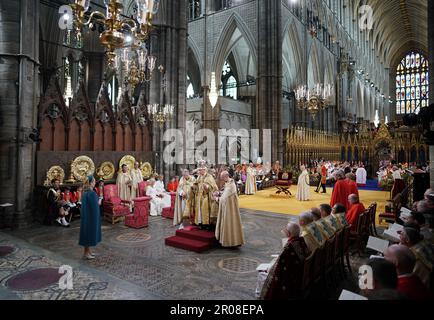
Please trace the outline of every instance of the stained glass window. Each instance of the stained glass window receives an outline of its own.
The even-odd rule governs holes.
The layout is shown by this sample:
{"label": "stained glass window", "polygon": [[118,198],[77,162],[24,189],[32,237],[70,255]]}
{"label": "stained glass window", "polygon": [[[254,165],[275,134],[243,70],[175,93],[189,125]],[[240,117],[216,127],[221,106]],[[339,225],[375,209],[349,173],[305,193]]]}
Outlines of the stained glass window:
{"label": "stained glass window", "polygon": [[396,81],[396,113],[400,114],[419,113],[420,109],[429,105],[429,70],[428,61],[422,54],[415,52],[411,52],[401,61],[397,68]]}

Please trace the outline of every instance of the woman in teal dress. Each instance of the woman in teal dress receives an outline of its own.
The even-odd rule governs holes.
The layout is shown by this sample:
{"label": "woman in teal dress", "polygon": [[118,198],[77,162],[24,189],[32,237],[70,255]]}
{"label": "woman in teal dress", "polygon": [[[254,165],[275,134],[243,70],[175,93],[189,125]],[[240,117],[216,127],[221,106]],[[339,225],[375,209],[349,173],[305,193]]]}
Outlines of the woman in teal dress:
{"label": "woman in teal dress", "polygon": [[80,232],[79,245],[84,247],[84,258],[90,260],[95,259],[95,255],[91,252],[90,247],[95,247],[101,240],[101,226],[100,215],[99,198],[94,189],[96,182],[93,176],[89,176],[84,183],[83,190],[81,210],[81,223]]}

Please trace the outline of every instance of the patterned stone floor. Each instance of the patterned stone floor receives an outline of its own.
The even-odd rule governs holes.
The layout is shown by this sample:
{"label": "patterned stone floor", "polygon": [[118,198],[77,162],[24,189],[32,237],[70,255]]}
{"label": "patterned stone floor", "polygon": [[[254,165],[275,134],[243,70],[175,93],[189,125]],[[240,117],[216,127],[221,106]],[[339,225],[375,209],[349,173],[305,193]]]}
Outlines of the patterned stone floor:
{"label": "patterned stone floor", "polygon": [[[0,258],[0,299],[169,299],[187,299],[244,300],[255,299],[255,291],[257,276],[255,268],[261,263],[271,261],[271,255],[279,253],[281,249],[281,230],[288,220],[296,217],[245,210],[241,213],[246,242],[240,249],[216,249],[200,254],[165,246],[164,238],[173,235],[175,231],[171,221],[160,217],[151,217],[149,228],[137,230],[128,228],[120,224],[114,226],[104,223],[102,229],[104,241],[94,250],[98,258],[90,262],[82,260],[82,248],[78,246],[79,221],[74,221],[70,228],[42,226],[38,224],[24,230],[8,231],[0,232],[0,246],[14,246],[14,252]],[[41,268],[58,268],[62,265],[70,265],[73,269],[73,290],[60,290],[57,282],[39,290],[15,291],[8,287],[8,279],[25,271]]]}

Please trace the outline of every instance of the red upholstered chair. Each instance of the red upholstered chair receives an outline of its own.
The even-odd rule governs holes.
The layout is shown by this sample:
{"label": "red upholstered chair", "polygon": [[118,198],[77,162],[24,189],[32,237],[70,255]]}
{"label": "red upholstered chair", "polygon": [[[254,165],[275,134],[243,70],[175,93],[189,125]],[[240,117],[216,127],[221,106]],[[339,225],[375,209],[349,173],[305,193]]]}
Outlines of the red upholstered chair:
{"label": "red upholstered chair", "polygon": [[144,197],[146,196],[146,192],[147,182],[145,181],[138,183],[139,195],[139,197]]}
{"label": "red upholstered chair", "polygon": [[151,197],[140,197],[135,199],[134,200],[134,209],[133,213],[126,216],[125,219],[125,226],[138,229],[143,228],[148,226],[148,221],[150,201]]}
{"label": "red upholstered chair", "polygon": [[116,185],[105,185],[104,188],[104,192],[103,211],[105,219],[113,224],[120,221],[124,219],[124,217],[130,214],[129,202],[121,200],[118,194],[118,190]]}
{"label": "red upholstered chair", "polygon": [[170,219],[173,219],[174,217],[174,213],[176,197],[176,193],[174,192],[170,192],[171,200],[171,207],[169,208],[163,208],[162,213],[162,217]]}

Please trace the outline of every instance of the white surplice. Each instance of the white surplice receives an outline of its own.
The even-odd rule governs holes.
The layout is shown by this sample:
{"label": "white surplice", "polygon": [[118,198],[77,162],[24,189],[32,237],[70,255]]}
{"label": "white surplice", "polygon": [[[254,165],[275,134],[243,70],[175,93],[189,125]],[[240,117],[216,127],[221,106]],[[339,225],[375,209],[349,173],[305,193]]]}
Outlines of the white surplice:
{"label": "white surplice", "polygon": [[366,185],[367,173],[366,169],[361,167],[359,167],[356,171],[356,183],[360,185]]}
{"label": "white surplice", "polygon": [[146,193],[147,196],[151,198],[150,205],[150,215],[152,216],[156,216],[161,215],[163,207],[163,203],[162,198],[158,197],[159,193],[156,189],[156,188],[151,186],[147,186]]}
{"label": "white surplice", "polygon": [[163,205],[163,208],[170,208],[171,206],[171,196],[166,192],[163,181],[158,180],[155,184],[155,188],[158,193],[159,194],[163,195],[162,201]]}
{"label": "white surplice", "polygon": [[309,178],[309,174],[307,170],[303,170],[298,179],[297,192],[297,197],[296,195],[297,200],[302,201],[306,201],[310,199],[310,191]]}
{"label": "white surplice", "polygon": [[247,175],[247,178],[245,184],[245,194],[248,195],[253,195],[255,194],[257,190],[256,183],[256,179],[255,170],[252,168],[248,167],[246,171]]}

